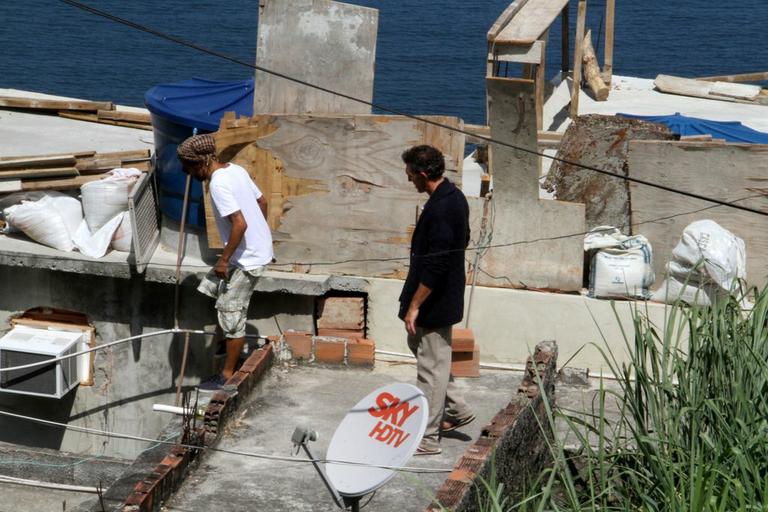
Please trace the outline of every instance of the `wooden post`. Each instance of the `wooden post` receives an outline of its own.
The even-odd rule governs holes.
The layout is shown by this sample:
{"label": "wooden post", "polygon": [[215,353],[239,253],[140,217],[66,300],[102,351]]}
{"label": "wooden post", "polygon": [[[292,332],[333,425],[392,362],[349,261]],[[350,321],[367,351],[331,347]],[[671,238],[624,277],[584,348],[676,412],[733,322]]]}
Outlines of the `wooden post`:
{"label": "wooden post", "polygon": [[594,96],[597,101],[606,101],[608,97],[610,88],[604,82],[600,74],[600,70],[592,43],[591,39],[592,33],[589,29],[583,40],[583,70],[586,81],[592,91]]}
{"label": "wooden post", "polygon": [[565,79],[569,70],[569,59],[570,55],[569,40],[569,32],[570,28],[569,17],[569,13],[570,1],[563,9],[561,13],[561,67],[563,79]]}
{"label": "wooden post", "polygon": [[537,130],[543,130],[543,117],[544,95],[544,87],[546,79],[545,74],[546,50],[546,45],[548,38],[548,30],[542,37],[542,50],[540,63],[536,65],[535,76],[535,92],[536,110]]}
{"label": "wooden post", "polygon": [[570,115],[573,119],[578,116],[578,110],[582,64],[582,49],[584,36],[586,13],[587,4],[586,0],[579,0],[574,54],[573,79],[571,95]]}
{"label": "wooden post", "polygon": [[604,55],[604,63],[602,77],[603,81],[609,86],[610,86],[612,79],[613,47],[614,43],[614,28],[615,6],[615,0],[606,0],[606,27]]}

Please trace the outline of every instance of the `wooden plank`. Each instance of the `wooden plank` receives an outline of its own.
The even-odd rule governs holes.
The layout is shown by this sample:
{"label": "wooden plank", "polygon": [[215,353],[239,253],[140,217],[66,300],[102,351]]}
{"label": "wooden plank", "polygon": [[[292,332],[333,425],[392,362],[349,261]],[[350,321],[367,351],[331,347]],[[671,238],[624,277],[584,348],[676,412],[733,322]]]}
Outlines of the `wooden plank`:
{"label": "wooden plank", "polygon": [[613,60],[614,38],[615,0],[606,0],[605,23],[605,34],[604,61],[602,78],[605,83],[610,86],[612,79]]}
{"label": "wooden plank", "polygon": [[80,113],[76,112],[59,111],[57,116],[65,118],[76,120],[124,127],[144,130],[151,131],[152,129],[151,125],[144,124],[125,121],[119,121],[99,118],[97,114]]}
{"label": "wooden plank", "polygon": [[22,188],[22,184],[21,180],[0,180],[0,193],[6,193],[15,192],[23,190]]}
{"label": "wooden plank", "polygon": [[[365,276],[402,277],[407,270],[407,260],[350,262],[334,265],[313,266],[312,262],[381,258],[399,258],[407,254],[410,241],[409,227],[414,223],[413,212],[427,200],[406,180],[400,155],[405,148],[419,144],[433,144],[445,152],[449,179],[459,182],[464,150],[463,135],[400,116],[354,115],[297,115],[273,116],[265,115],[247,119],[225,119],[215,135],[217,150],[225,159],[245,166],[269,201],[268,221],[273,229],[277,262],[292,270],[295,263],[304,272],[317,273],[339,272]],[[461,128],[461,121],[455,118],[433,117],[436,121]]]}
{"label": "wooden plank", "polygon": [[83,175],[67,179],[53,179],[31,180],[22,180],[22,190],[26,191],[39,190],[66,190],[79,189],[83,184],[104,178],[103,174],[98,174],[96,175]]}
{"label": "wooden plank", "polygon": [[768,80],[768,71],[766,72],[750,73],[729,75],[725,75],[695,78],[698,80],[707,81],[734,82],[747,82],[764,81]]}
{"label": "wooden plank", "polygon": [[520,10],[527,2],[529,0],[515,0],[506,8],[496,20],[487,33],[487,39],[489,42],[493,42],[501,31],[505,28],[510,21]]}
{"label": "wooden plank", "polygon": [[68,155],[47,156],[35,157],[13,157],[0,160],[0,172],[4,169],[23,169],[37,167],[43,167],[69,165],[74,165],[76,162],[76,157],[70,154]]}
{"label": "wooden plank", "polygon": [[151,124],[151,117],[149,113],[112,110],[100,110],[96,112],[99,120],[105,120],[122,121],[139,124]]}
{"label": "wooden plank", "polygon": [[596,101],[605,101],[608,99],[610,88],[606,85],[601,76],[599,67],[597,63],[597,58],[591,40],[592,39],[591,28],[583,39],[583,69],[586,81],[592,91]]}
{"label": "wooden plank", "polygon": [[63,100],[56,100],[16,97],[4,96],[0,96],[0,107],[36,110],[61,110],[90,111],[95,112],[99,110],[114,110],[114,104],[110,102],[77,101]]}
{"label": "wooden plank", "polygon": [[751,101],[760,95],[760,88],[756,86],[737,84],[730,84],[723,82],[710,82],[660,74],[655,78],[654,85],[662,92],[673,94],[734,102],[743,102],[747,100]]}
{"label": "wooden plank", "polygon": [[571,118],[578,116],[579,96],[581,88],[582,54],[586,15],[587,4],[586,0],[579,0],[578,9],[576,35],[574,57],[573,74],[573,78],[571,96],[571,100],[569,112]]}
{"label": "wooden plank", "polygon": [[4,162],[17,159],[22,160],[39,160],[49,158],[67,157],[84,158],[90,157],[95,155],[96,151],[84,151],[82,152],[61,153],[30,155],[8,156],[0,157],[0,162]]}
{"label": "wooden plank", "polygon": [[509,44],[532,44],[542,36],[549,28],[568,3],[568,0],[536,0],[527,2],[496,37],[494,42],[498,45]]}
{"label": "wooden plank", "polygon": [[[768,212],[768,198],[764,190],[768,173],[768,145],[694,143],[634,141],[629,144],[629,176],[725,201],[754,197],[738,202],[742,205]],[[768,234],[765,217],[641,185],[630,183],[632,232],[644,234],[652,244],[654,255],[654,266],[658,285],[663,277],[664,266],[686,226],[696,220],[711,219],[746,241],[747,279],[750,284],[762,287],[768,283]],[[672,218],[651,222],[647,221],[664,217]]]}
{"label": "wooden plank", "polygon": [[537,41],[530,45],[512,45],[494,46],[489,50],[488,59],[490,61],[510,62],[530,64],[537,64],[541,62],[543,55],[544,41]]}
{"label": "wooden plank", "polygon": [[42,178],[65,177],[72,177],[79,176],[78,170],[74,167],[42,167],[44,168],[21,169],[8,169],[0,170],[0,179],[27,179]]}
{"label": "wooden plank", "polygon": [[[378,10],[326,0],[271,0],[262,4],[258,18],[257,65],[369,102],[372,101],[378,19]],[[283,113],[351,113],[367,114],[372,111],[369,105],[307,87],[257,70],[254,94],[254,113],[261,114]]]}

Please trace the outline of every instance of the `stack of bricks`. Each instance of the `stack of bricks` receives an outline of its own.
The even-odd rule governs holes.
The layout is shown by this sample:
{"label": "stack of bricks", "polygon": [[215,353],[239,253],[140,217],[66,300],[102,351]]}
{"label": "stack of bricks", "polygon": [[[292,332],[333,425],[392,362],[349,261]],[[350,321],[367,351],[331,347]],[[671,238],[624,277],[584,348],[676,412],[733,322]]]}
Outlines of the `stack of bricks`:
{"label": "stack of bricks", "polygon": [[290,349],[293,359],[326,364],[345,364],[353,366],[373,367],[375,358],[375,342],[364,338],[350,338],[334,336],[314,336],[310,333],[305,331],[285,331],[284,340]]}
{"label": "stack of bricks", "polygon": [[474,335],[471,329],[465,328],[453,328],[452,335],[452,359],[451,372],[454,377],[479,377],[480,351],[480,347],[475,342]]}

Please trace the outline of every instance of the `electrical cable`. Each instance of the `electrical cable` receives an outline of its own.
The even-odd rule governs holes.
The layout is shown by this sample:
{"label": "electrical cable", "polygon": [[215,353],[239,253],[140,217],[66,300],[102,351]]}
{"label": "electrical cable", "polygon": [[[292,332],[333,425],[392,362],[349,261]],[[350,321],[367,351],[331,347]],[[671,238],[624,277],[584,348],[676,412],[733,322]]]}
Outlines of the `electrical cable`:
{"label": "electrical cable", "polygon": [[180,446],[187,449],[216,452],[260,459],[294,463],[317,463],[346,465],[390,470],[398,472],[424,474],[429,473],[450,473],[453,469],[446,469],[406,466],[399,467],[395,466],[380,465],[349,461],[326,459],[320,459],[298,458],[265,454],[220,448],[176,443],[172,441],[154,439],[127,434],[62,423],[0,410],[0,416],[5,416],[41,424],[58,427],[77,432],[111,438],[131,440],[166,445]]}
{"label": "electrical cable", "polygon": [[216,57],[308,87],[342,98],[369,106],[384,112],[409,118],[437,127],[471,136],[486,142],[503,146],[530,154],[546,158],[583,169],[592,171],[612,177],[696,199],[753,213],[763,216],[768,216],[768,212],[732,203],[645,180],[616,173],[603,169],[551,155],[524,147],[497,140],[416,115],[410,114],[365,100],[321,86],[254,64],[244,61],[223,53],[213,50],[146,26],[117,16],[74,0],[58,0],[68,5],[114,22],[154,36],[195,50]]}

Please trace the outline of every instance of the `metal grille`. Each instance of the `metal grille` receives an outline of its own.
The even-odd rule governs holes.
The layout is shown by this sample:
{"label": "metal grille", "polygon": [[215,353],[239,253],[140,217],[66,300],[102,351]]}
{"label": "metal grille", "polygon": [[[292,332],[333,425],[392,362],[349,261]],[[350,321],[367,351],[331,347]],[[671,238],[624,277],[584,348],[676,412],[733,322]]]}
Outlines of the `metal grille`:
{"label": "metal grille", "polygon": [[155,184],[154,173],[144,173],[137,182],[129,196],[129,213],[133,231],[132,247],[136,271],[143,274],[159,242],[160,230],[159,212]]}
{"label": "metal grille", "polygon": [[[57,365],[54,363],[31,368],[0,373],[0,387],[19,392],[26,392],[49,395],[57,395]],[[1,350],[0,355],[0,367],[5,368],[25,365],[50,359],[54,356],[43,354],[37,354],[6,350]],[[77,379],[76,366],[74,374]]]}

